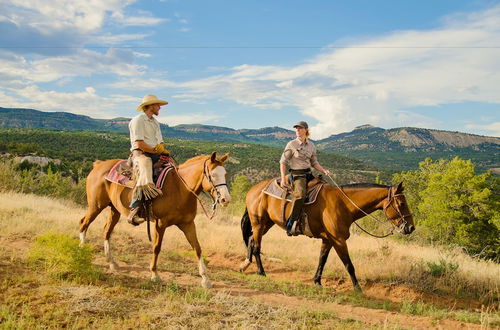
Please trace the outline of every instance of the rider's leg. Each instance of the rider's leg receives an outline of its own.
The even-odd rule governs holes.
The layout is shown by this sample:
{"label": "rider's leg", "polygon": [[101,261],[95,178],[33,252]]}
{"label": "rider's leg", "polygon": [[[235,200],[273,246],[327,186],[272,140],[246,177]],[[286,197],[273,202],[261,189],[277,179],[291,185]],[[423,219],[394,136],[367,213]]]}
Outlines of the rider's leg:
{"label": "rider's leg", "polygon": [[153,180],[153,163],[151,157],[140,150],[134,150],[132,154],[132,159],[134,168],[134,172],[137,179],[133,192],[131,202],[129,206],[130,208],[130,213],[128,219],[130,224],[137,225],[145,221],[143,218],[138,217],[138,212],[141,206],[141,203],[146,200],[151,200],[162,194],[162,191],[155,186]]}
{"label": "rider's leg", "polygon": [[300,231],[298,230],[297,221],[299,220],[305,200],[306,195],[307,183],[305,175],[299,175],[293,176],[292,189],[293,191],[292,208],[290,216],[287,222],[287,236],[295,235],[299,235]]}

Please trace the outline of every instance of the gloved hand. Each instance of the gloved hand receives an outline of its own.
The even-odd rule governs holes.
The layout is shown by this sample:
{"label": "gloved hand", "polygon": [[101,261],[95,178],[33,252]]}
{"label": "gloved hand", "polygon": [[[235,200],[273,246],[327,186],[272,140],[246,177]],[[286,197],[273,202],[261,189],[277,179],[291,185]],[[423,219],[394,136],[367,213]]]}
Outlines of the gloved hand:
{"label": "gloved hand", "polygon": [[170,155],[170,153],[165,147],[163,143],[159,143],[161,144],[156,145],[154,149],[158,154],[160,154],[168,156]]}

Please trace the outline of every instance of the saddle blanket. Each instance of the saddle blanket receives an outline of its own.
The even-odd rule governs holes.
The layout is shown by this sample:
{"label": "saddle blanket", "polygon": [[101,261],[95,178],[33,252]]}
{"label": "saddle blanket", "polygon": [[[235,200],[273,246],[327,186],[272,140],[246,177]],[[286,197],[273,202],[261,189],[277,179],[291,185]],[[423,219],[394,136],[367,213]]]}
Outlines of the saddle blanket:
{"label": "saddle blanket", "polygon": [[[286,194],[285,198],[283,196],[285,191],[278,183],[278,178],[273,180],[262,190],[264,193],[281,200],[285,199],[287,201],[290,202],[292,201],[290,194]],[[308,186],[305,204],[313,204],[316,200],[316,199],[324,184],[325,183],[319,183],[309,188]]]}
{"label": "saddle blanket", "polygon": [[[118,161],[112,168],[106,176],[105,179],[111,182],[124,186],[131,188],[134,186],[130,184],[131,178],[124,175],[119,172],[119,169],[122,164],[128,160],[124,159]],[[169,171],[175,167],[171,164],[169,162],[161,171],[155,180],[155,186],[160,189],[162,188],[166,177]]]}

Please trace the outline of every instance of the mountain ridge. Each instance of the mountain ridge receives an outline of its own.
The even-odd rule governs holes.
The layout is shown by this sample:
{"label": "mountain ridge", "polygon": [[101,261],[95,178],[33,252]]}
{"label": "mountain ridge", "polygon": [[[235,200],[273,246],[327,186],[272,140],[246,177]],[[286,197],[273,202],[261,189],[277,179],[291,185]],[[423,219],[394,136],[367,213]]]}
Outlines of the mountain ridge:
{"label": "mountain ridge", "polygon": [[[427,157],[438,158],[459,156],[465,159],[472,159],[481,170],[491,169],[500,174],[500,138],[466,133],[424,128],[405,127],[386,129],[366,124],[356,127],[352,131],[332,135],[324,139],[313,140],[319,151],[335,153],[360,159],[380,168],[406,169],[415,168],[419,162]],[[128,132],[128,123],[131,118],[121,117],[110,119],[95,119],[88,116],[74,114],[66,112],[45,112],[33,109],[13,108],[0,108],[0,128],[39,128],[61,130],[84,130]],[[279,127],[267,127],[256,129],[236,129],[218,126],[198,124],[185,124],[173,126],[161,124],[162,133],[165,137],[183,139],[232,142],[255,143],[278,147],[283,147],[287,142],[295,137],[295,131]]]}

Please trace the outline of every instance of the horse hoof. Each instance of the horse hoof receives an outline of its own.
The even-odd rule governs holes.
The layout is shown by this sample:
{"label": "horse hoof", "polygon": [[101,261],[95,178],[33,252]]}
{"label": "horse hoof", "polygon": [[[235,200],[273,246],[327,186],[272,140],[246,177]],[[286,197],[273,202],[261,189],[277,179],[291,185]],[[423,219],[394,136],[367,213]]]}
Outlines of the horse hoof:
{"label": "horse hoof", "polygon": [[207,289],[211,289],[213,286],[210,280],[208,279],[202,279],[201,283],[202,287]]}
{"label": "horse hoof", "polygon": [[162,281],[162,279],[156,274],[155,274],[151,276],[151,281],[155,283],[161,283]]}
{"label": "horse hoof", "polygon": [[113,262],[109,264],[109,267],[111,271],[119,271],[120,267],[114,262]]}

